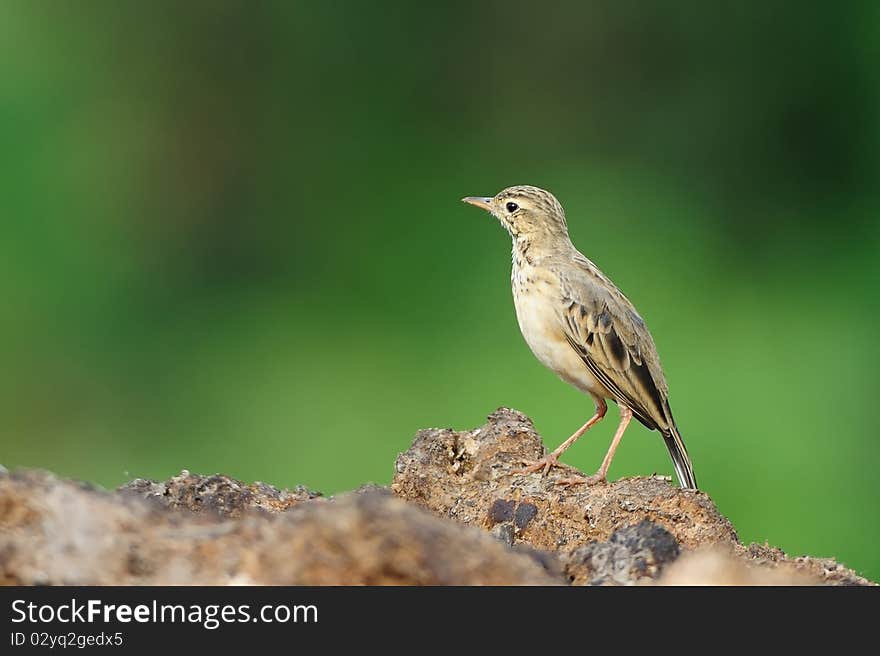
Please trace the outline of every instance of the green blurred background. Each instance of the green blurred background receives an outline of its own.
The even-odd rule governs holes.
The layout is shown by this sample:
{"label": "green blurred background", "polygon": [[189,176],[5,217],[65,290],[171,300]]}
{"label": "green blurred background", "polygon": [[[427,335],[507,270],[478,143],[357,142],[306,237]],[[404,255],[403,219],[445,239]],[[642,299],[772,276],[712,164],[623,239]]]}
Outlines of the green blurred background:
{"label": "green blurred background", "polygon": [[[3,2],[0,8],[0,285],[3,364],[0,370],[0,463],[36,467],[114,487],[132,477],[166,478],[184,469],[336,492],[370,481],[389,483],[394,460],[421,426],[475,427],[500,404],[529,413],[552,448],[593,413],[590,401],[534,360],[518,333],[509,291],[510,239],[494,221],[458,200],[523,182],[550,188],[566,205],[573,241],[627,292],[652,328],[671,386],[671,400],[703,485],[747,540],[768,541],[793,553],[835,556],[869,576],[880,577],[880,445],[877,412],[880,223],[880,4],[865,3],[689,2],[472,3],[194,2]],[[634,425],[618,453],[612,476],[673,471],[659,435]],[[589,473],[599,464],[614,428],[615,420],[602,423],[565,458]]]}

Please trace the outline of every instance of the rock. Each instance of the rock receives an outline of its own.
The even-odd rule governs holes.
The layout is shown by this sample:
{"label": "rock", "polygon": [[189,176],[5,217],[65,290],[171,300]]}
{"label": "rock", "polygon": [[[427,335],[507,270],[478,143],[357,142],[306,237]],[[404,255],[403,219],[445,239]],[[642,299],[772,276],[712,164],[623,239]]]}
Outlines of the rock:
{"label": "rock", "polygon": [[875,585],[870,581],[831,558],[816,558],[807,556],[789,557],[782,550],[765,544],[761,545],[753,543],[747,546],[736,545],[733,553],[750,565],[758,566],[765,572],[774,570],[783,572],[786,576],[795,577],[816,581],[828,585]]}
{"label": "rock", "polygon": [[[791,559],[779,550],[741,544],[732,525],[705,493],[679,489],[664,476],[625,478],[608,484],[562,488],[555,481],[581,473],[567,465],[553,470],[547,476],[518,474],[523,462],[544,456],[545,448],[530,419],[515,410],[500,408],[489,416],[487,424],[474,430],[428,429],[418,433],[410,449],[398,456],[392,488],[398,496],[428,509],[443,518],[486,529],[508,543],[556,553],[570,581],[576,584],[639,584],[661,575],[679,554],[712,548],[713,562],[749,567],[748,576],[731,576],[731,580],[754,580],[766,574],[768,580],[793,580],[829,584],[867,584],[871,583],[834,561],[805,558]],[[684,559],[690,570],[678,567],[660,581],[691,580],[710,556]]]}
{"label": "rock", "polygon": [[223,475],[201,476],[184,471],[165,482],[136,479],[113,493],[37,471],[0,471],[0,583],[37,585],[220,584],[328,585],[357,584],[473,585],[790,584],[872,584],[832,559],[792,558],[768,545],[742,545],[733,528],[705,493],[681,490],[662,477],[627,478],[605,485],[559,488],[553,481],[576,472],[565,467],[546,476],[517,474],[523,460],[542,456],[543,446],[528,417],[504,407],[491,415],[486,426],[470,431],[421,430],[410,449],[398,457],[390,489],[370,484],[330,500],[301,486],[287,491],[264,483],[246,484]]}
{"label": "rock", "polygon": [[676,560],[680,553],[679,544],[669,532],[655,524],[643,519],[639,524],[616,530],[607,542],[590,543],[573,550],[566,559],[566,573],[571,583],[577,585],[626,585],[639,582],[643,579],[655,579],[662,570],[663,566]]}
{"label": "rock", "polygon": [[392,490],[399,496],[431,510],[440,516],[489,529],[500,523],[512,523],[516,539],[545,550],[570,550],[588,542],[605,542],[616,530],[647,520],[665,528],[682,545],[688,547],[718,543],[737,544],[737,536],[731,524],[717,509],[705,493],[680,490],[663,477],[642,477],[622,479],[607,485],[558,487],[555,481],[581,472],[567,466],[553,469],[548,476],[516,474],[524,460],[533,460],[543,455],[544,447],[530,420],[519,412],[502,408],[489,416],[488,424],[474,430],[460,432],[447,429],[430,429],[419,432],[411,448],[397,458]]}
{"label": "rock", "polygon": [[[332,501],[304,500],[287,508],[253,505],[253,489],[234,481],[206,483],[212,479],[189,475],[174,478],[181,499],[193,499],[210,486],[220,486],[223,503],[209,503],[220,512],[198,513],[178,509],[188,504],[159,504],[136,497],[129,486],[125,492],[110,493],[62,480],[38,471],[0,475],[0,583],[29,585],[228,584],[321,585],[360,584],[477,585],[547,585],[563,583],[536,557],[510,549],[483,531],[440,520],[429,513],[379,490],[345,495]],[[134,489],[151,494],[162,488],[138,483]],[[236,490],[243,499],[228,498]]]}
{"label": "rock", "polygon": [[686,553],[678,560],[665,569],[657,584],[663,585],[814,585],[823,580],[791,566],[772,568],[763,567],[742,558],[737,557],[733,551],[715,547]]}
{"label": "rock", "polygon": [[164,482],[141,479],[136,479],[119,488],[121,492],[128,493],[151,500],[171,509],[186,509],[197,512],[208,511],[231,517],[240,516],[245,510],[257,510],[269,512],[287,511],[305,501],[309,501],[322,497],[321,492],[314,492],[300,485],[294,490],[278,489],[268,484],[257,482],[247,485],[223,475],[199,476],[184,470],[178,475]]}

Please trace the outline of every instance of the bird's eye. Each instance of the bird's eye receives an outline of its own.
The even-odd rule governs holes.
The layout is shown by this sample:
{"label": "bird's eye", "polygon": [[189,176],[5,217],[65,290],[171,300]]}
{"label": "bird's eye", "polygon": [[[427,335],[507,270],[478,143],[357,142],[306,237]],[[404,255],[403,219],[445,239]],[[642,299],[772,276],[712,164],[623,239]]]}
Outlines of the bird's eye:
{"label": "bird's eye", "polygon": [[512,202],[508,202],[506,205],[506,208],[509,213],[513,213],[519,209],[519,207],[516,203]]}

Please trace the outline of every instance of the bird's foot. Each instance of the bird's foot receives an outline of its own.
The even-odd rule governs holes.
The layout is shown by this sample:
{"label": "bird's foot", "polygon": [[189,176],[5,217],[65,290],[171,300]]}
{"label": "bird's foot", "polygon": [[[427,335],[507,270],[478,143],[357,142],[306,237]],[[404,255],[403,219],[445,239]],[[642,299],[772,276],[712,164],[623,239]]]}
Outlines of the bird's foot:
{"label": "bird's foot", "polygon": [[540,471],[542,476],[546,476],[552,467],[562,466],[558,459],[558,455],[551,453],[544,457],[534,461],[524,460],[522,462],[525,466],[524,468],[517,470],[511,473],[521,475],[535,473]]}
{"label": "bird's foot", "polygon": [[555,484],[564,488],[567,488],[574,485],[581,485],[581,484],[590,486],[608,482],[605,476],[597,473],[597,474],[590,476],[574,476],[561,479],[555,481]]}

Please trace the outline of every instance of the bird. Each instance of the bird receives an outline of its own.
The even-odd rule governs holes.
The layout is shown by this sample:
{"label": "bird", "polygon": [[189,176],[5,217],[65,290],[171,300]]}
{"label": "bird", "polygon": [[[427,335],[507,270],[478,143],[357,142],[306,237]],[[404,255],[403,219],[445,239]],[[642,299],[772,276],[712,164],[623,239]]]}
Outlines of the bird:
{"label": "bird", "polygon": [[649,429],[661,432],[682,488],[698,490],[692,463],[670,408],[668,388],[654,341],[641,315],[608,276],[574,246],[570,238],[564,209],[553,193],[531,185],[515,185],[505,188],[493,197],[466,196],[462,201],[491,213],[512,237],[512,263],[511,282],[516,316],[523,337],[537,359],[566,382],[592,397],[596,411],[591,418],[553,451],[538,460],[522,463],[527,466],[516,473],[546,475],[552,468],[562,466],[558,458],[607,413],[607,400],[617,403],[621,420],[596,475],[562,478],[557,482],[562,485],[607,483],[607,473],[623,435],[633,417]]}

